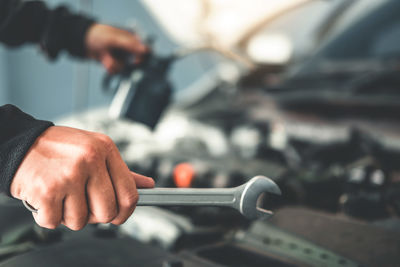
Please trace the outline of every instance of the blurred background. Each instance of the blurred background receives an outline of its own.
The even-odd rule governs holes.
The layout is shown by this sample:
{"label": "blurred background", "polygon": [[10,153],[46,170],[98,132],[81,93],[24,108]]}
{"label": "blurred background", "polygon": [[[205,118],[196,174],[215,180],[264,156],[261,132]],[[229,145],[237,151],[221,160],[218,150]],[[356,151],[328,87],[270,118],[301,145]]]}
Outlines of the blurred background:
{"label": "blurred background", "polygon": [[[0,104],[11,103],[38,118],[52,120],[56,123],[105,133],[113,138],[130,169],[155,178],[156,186],[214,188],[239,186],[255,175],[265,175],[274,180],[282,190],[282,196],[260,199],[260,205],[275,212],[271,220],[248,221],[235,211],[218,208],[172,208],[138,207],[134,214],[123,226],[95,225],[75,234],[63,228],[49,232],[34,225],[28,211],[11,201],[1,201],[1,218],[13,216],[14,224],[1,220],[0,266],[20,266],[24,262],[37,262],[36,266],[48,266],[40,260],[43,253],[62,266],[133,266],[133,261],[145,266],[398,266],[400,252],[400,0],[177,0],[105,1],[46,1],[50,7],[65,4],[74,10],[96,17],[99,21],[136,31],[151,47],[152,53],[143,65],[127,67],[122,73],[110,76],[97,63],[78,61],[62,54],[55,62],[49,62],[36,47],[28,46],[12,50],[0,47]],[[64,248],[77,247],[70,252],[71,258],[60,258]],[[88,255],[83,261],[78,249]]]}
{"label": "blurred background", "polygon": [[[296,46],[301,54],[312,48],[312,32],[314,25],[336,1],[316,1],[297,11],[289,12],[290,9],[304,5],[305,1],[271,1],[267,4],[263,1],[255,1],[249,5],[241,1],[173,1],[166,3],[162,1],[120,1],[112,2],[104,0],[94,1],[87,0],[77,1],[66,1],[48,0],[46,3],[50,6],[65,4],[73,10],[92,16],[100,22],[128,28],[137,31],[144,38],[151,36],[156,38],[154,49],[157,53],[168,54],[180,47],[191,47],[217,45],[222,49],[228,50],[236,46],[255,31],[268,24],[266,31],[271,31],[273,41],[284,43],[282,48],[288,50],[288,38],[296,38]],[[53,62],[49,62],[35,46],[27,45],[16,49],[8,49],[2,46],[0,51],[1,61],[1,85],[0,104],[13,103],[25,111],[40,118],[52,120],[64,115],[110,104],[112,95],[101,93],[101,82],[104,71],[99,64],[73,60],[65,54]],[[183,59],[174,66],[170,74],[176,92],[188,87],[202,74],[208,69],[207,59],[194,56],[195,59]],[[281,13],[292,13],[284,18],[268,23],[276,16]],[[268,59],[271,60],[288,60],[288,51],[281,51],[283,59]],[[311,17],[306,17],[303,10],[318,11]],[[294,25],[293,21],[299,24]]]}

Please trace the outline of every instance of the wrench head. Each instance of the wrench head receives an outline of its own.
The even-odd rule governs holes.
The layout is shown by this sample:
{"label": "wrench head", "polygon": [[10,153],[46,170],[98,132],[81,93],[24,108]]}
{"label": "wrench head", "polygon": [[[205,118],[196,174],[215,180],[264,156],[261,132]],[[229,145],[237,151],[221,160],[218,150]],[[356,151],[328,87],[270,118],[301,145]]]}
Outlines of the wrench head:
{"label": "wrench head", "polygon": [[273,215],[272,211],[264,209],[258,205],[258,200],[261,195],[266,194],[272,194],[281,195],[281,191],[274,181],[264,176],[255,176],[245,184],[241,186],[241,192],[239,206],[239,210],[243,215],[249,219],[267,218]]}

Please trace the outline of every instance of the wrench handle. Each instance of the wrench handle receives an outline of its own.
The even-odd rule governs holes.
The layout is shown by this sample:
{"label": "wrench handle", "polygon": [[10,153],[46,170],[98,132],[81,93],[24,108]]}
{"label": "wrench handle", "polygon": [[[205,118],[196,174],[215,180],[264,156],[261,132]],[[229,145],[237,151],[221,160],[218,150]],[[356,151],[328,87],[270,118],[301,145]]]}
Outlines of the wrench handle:
{"label": "wrench handle", "polygon": [[218,189],[216,188],[212,189],[190,188],[156,188],[154,189],[138,189],[139,197],[138,206],[223,206],[231,206],[236,201],[235,190],[230,188]]}

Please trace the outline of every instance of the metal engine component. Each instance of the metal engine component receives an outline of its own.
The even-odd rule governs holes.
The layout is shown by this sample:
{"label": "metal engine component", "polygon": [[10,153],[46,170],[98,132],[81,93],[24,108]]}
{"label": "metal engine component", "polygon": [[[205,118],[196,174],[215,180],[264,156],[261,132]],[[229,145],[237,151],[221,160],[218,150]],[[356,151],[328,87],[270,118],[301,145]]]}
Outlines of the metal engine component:
{"label": "metal engine component", "polygon": [[[172,91],[172,87],[168,79],[168,74],[171,64],[176,59],[174,56],[166,57],[159,57],[149,53],[143,63],[137,66],[130,66],[121,73],[117,75],[119,80],[118,84],[116,89],[112,89],[116,92],[110,107],[110,116],[114,118],[123,118],[142,123],[153,129],[156,125],[170,102]],[[108,90],[111,86],[112,81],[115,75],[107,75],[103,82],[103,87]],[[119,56],[124,58],[124,55]]]}

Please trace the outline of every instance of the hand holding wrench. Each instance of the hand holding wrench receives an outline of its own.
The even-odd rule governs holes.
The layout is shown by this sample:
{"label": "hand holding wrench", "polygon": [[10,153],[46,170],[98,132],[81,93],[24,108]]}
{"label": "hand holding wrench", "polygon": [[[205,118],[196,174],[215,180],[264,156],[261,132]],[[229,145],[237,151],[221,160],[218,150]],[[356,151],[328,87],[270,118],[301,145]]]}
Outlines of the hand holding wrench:
{"label": "hand holding wrench", "polygon": [[[212,188],[208,189],[200,188],[166,188],[144,189],[138,189],[139,197],[138,206],[206,206],[229,207],[236,209],[243,215],[249,219],[253,219],[270,217],[274,212],[261,208],[257,204],[259,198],[263,193],[281,194],[279,187],[270,179],[264,176],[256,176],[243,185],[232,188]],[[33,212],[37,212],[27,202],[23,201],[26,208]]]}

